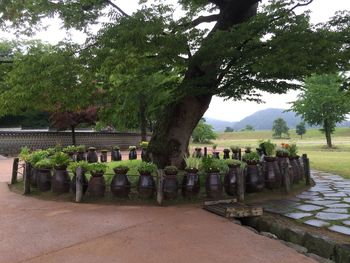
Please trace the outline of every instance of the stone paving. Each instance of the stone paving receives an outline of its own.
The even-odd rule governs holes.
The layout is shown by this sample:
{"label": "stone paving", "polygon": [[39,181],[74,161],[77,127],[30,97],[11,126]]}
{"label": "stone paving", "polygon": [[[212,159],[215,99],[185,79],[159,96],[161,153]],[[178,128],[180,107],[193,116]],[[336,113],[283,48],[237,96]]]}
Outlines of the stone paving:
{"label": "stone paving", "polygon": [[337,175],[323,172],[313,171],[311,174],[316,186],[311,187],[308,191],[303,192],[295,197],[285,200],[275,200],[263,204],[264,210],[270,212],[277,213],[315,227],[329,228],[329,230],[350,236],[350,180],[345,179]]}

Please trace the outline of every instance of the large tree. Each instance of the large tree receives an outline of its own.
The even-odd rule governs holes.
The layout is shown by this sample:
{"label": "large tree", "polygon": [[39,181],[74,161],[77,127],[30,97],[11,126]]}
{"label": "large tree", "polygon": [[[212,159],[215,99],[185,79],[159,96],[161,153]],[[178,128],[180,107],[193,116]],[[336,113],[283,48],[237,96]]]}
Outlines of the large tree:
{"label": "large tree", "polygon": [[280,138],[282,137],[282,134],[284,134],[289,137],[289,127],[287,125],[286,121],[282,118],[276,118],[278,119],[274,120],[272,129],[274,138],[275,137]]}
{"label": "large tree", "polygon": [[[153,72],[167,76],[175,71],[180,80],[172,82],[170,102],[162,106],[158,112],[156,125],[149,147],[154,162],[161,166],[171,163],[179,166],[188,147],[189,139],[194,129],[209,105],[213,95],[238,100],[242,99],[259,100],[259,90],[274,93],[284,93],[290,89],[296,89],[300,86],[290,80],[300,80],[313,73],[347,69],[349,56],[349,14],[344,12],[336,16],[328,23],[315,26],[310,24],[307,12],[299,14],[295,12],[298,7],[308,5],[313,0],[272,0],[258,10],[259,0],[178,0],[184,11],[181,18],[174,16],[174,9],[168,5],[168,1],[157,1],[157,4],[147,5],[148,0],[140,0],[141,9],[130,15],[119,8],[118,1],[102,0],[50,1],[34,0],[30,1],[14,0],[0,3],[0,23],[28,32],[40,23],[42,18],[56,16],[62,18],[65,28],[75,28],[89,32],[90,25],[102,20],[101,16],[109,17],[109,21],[103,25],[96,37],[91,35],[83,50],[94,59],[104,58],[100,52],[107,52],[105,56],[113,60],[113,67],[118,67],[117,73],[105,76],[108,81],[114,81],[123,75],[133,77],[128,67],[119,68],[118,62],[142,59],[151,71],[145,74],[151,76]],[[209,30],[201,24],[212,22]],[[135,87],[138,82],[131,81],[130,88]],[[98,61],[97,66],[106,61]]]}
{"label": "large tree", "polygon": [[334,131],[337,123],[344,121],[346,119],[346,115],[350,112],[350,92],[342,88],[345,81],[344,77],[343,77],[338,74],[326,74],[322,75],[313,75],[305,80],[304,90],[298,97],[297,101],[293,102],[291,110],[302,116],[305,121],[312,125],[319,125],[323,127],[321,130],[325,135],[328,147],[332,147],[331,135]]}

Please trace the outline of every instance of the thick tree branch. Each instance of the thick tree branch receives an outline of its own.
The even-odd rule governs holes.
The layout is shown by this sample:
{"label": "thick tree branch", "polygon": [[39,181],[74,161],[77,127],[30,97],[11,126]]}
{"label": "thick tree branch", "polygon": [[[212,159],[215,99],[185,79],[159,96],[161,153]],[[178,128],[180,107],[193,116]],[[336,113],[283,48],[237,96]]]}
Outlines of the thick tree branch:
{"label": "thick tree branch", "polygon": [[219,17],[219,14],[215,14],[213,15],[205,16],[201,16],[197,18],[190,22],[179,25],[181,27],[188,28],[192,28],[197,26],[202,23],[208,23],[217,21]]}
{"label": "thick tree branch", "polygon": [[123,16],[130,17],[130,15],[129,15],[125,12],[117,5],[111,1],[109,0],[105,0],[105,2],[112,6],[114,8],[118,10],[118,12],[122,14]]}

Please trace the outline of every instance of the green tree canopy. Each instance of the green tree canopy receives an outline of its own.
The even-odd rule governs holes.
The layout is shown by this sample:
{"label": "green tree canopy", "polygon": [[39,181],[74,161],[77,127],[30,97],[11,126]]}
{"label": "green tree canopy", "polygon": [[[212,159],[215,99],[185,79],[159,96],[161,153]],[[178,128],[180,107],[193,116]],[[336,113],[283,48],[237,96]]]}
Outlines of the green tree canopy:
{"label": "green tree canopy", "polygon": [[276,118],[278,119],[274,120],[272,129],[273,133],[273,137],[281,138],[282,136],[282,134],[284,134],[289,137],[289,127],[287,125],[286,121],[282,118]]}
{"label": "green tree canopy", "polygon": [[198,124],[194,130],[192,135],[193,141],[193,142],[198,143],[209,143],[211,139],[212,140],[217,138],[217,137],[216,133],[213,131],[213,127],[205,122],[205,119],[201,119]]}
{"label": "green tree canopy", "polygon": [[291,109],[303,118],[307,122],[312,125],[319,125],[323,127],[322,131],[325,133],[328,147],[332,147],[331,134],[333,133],[337,123],[345,120],[347,115],[350,111],[350,92],[341,88],[345,80],[340,74],[325,74],[323,75],[313,75],[305,80],[304,89],[296,101],[292,103]]}
{"label": "green tree canopy", "polygon": [[[104,85],[106,103],[119,109],[124,108],[124,112],[130,112],[117,96],[135,91],[136,100],[146,94],[150,94],[152,103],[160,92],[168,97],[156,106],[155,127],[149,149],[155,162],[162,167],[172,162],[177,165],[181,163],[188,147],[188,142],[193,130],[209,106],[212,96],[216,95],[235,100],[260,100],[260,91],[280,94],[301,86],[290,80],[302,80],[313,73],[323,73],[337,70],[344,71],[349,68],[349,12],[340,12],[328,22],[317,25],[311,25],[308,12],[296,12],[296,8],[308,5],[313,0],[271,0],[258,9],[259,0],[177,0],[183,11],[178,17],[174,15],[175,9],[168,1],[162,0],[154,2],[145,0],[140,1],[139,9],[132,14],[127,14],[119,8],[118,1],[100,0],[50,1],[34,0],[30,1],[15,0],[0,2],[0,26],[16,30],[20,33],[30,33],[39,28],[42,20],[49,17],[57,17],[61,19],[65,28],[69,29],[73,28],[87,32],[89,37],[83,47],[75,47],[75,56],[82,64],[82,69],[91,72],[85,75],[87,79],[99,77]],[[150,80],[154,74],[160,77],[162,85]],[[92,26],[98,23],[102,26],[96,35],[92,29]],[[83,94],[91,94],[87,88],[78,82]],[[210,22],[214,24],[209,29],[202,25]],[[144,85],[143,80],[146,80],[148,85]]]}
{"label": "green tree canopy", "polygon": [[306,131],[305,122],[299,122],[301,123],[297,124],[296,129],[296,135],[297,133],[300,137],[301,135],[301,140],[303,135],[307,132]]}

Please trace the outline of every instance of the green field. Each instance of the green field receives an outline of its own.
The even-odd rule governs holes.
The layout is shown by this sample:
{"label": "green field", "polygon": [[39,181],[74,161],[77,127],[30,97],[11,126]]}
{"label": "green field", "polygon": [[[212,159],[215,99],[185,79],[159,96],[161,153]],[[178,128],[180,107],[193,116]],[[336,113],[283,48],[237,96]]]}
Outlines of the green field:
{"label": "green field", "polygon": [[[226,133],[218,133],[218,138],[212,142],[218,145],[218,149],[227,148],[232,145],[235,145],[243,147],[250,146],[254,148],[257,147],[258,140],[263,139],[270,139],[277,144],[295,142],[298,146],[300,155],[304,153],[308,154],[311,164],[312,169],[330,172],[338,174],[350,179],[350,128],[337,128],[332,137],[333,143],[335,147],[332,149],[327,149],[324,135],[317,129],[309,129],[302,139],[295,133],[295,129],[290,131],[291,139],[272,139],[272,131],[250,131]],[[200,145],[202,146],[206,146],[210,149],[212,145]]]}

